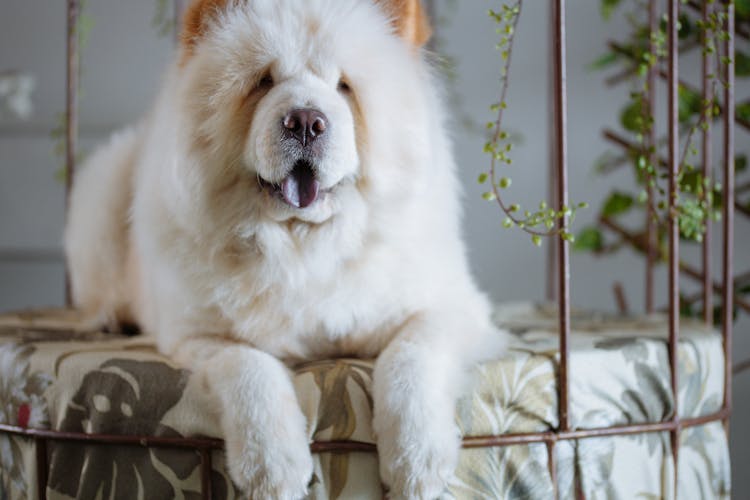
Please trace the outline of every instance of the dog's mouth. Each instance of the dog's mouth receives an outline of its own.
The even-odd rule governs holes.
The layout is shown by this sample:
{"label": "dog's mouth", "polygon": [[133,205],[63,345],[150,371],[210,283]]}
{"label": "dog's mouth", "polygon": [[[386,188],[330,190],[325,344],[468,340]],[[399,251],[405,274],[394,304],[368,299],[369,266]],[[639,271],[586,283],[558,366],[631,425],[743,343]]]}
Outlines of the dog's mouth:
{"label": "dog's mouth", "polygon": [[299,160],[295,164],[291,172],[279,183],[271,183],[259,177],[259,182],[263,188],[281,199],[287,204],[295,208],[306,208],[315,202],[321,194],[320,183],[315,174],[312,164],[305,160]]}

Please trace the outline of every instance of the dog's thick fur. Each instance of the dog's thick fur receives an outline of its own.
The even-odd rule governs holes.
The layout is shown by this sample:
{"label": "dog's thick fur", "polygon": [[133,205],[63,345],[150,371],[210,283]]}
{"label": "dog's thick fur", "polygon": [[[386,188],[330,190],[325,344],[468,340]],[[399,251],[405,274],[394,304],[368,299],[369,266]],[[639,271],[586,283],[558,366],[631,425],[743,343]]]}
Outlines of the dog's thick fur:
{"label": "dog's thick fur", "polygon": [[[136,127],[121,133],[92,156],[75,180],[65,240],[75,303],[95,321],[112,325],[133,321],[156,340],[160,349],[200,373],[220,408],[232,479],[254,498],[297,499],[305,494],[313,469],[308,430],[286,367],[297,361],[335,356],[378,357],[374,373],[374,420],[383,479],[394,498],[436,498],[453,473],[460,443],[453,411],[462,372],[503,338],[491,325],[488,302],[471,281],[460,233],[458,193],[445,116],[422,47],[429,36],[429,26],[419,0],[196,0],[187,11],[182,47],[151,113]],[[302,108],[324,112],[327,126],[313,153],[282,134],[287,113]],[[300,209],[278,190],[304,156],[321,189],[310,205]]]}

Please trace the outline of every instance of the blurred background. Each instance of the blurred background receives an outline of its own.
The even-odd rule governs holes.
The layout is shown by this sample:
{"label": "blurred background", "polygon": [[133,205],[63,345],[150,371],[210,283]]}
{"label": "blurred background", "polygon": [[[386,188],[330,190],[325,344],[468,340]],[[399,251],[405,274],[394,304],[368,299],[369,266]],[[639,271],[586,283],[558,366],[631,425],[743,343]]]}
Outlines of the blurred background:
{"label": "blurred background", "polygon": [[[3,0],[3,14],[0,18],[0,100],[10,96],[0,114],[0,311],[63,304],[64,268],[61,241],[64,213],[60,127],[65,104],[65,2],[30,2],[26,0]],[[433,48],[453,63],[443,72],[447,96],[453,104],[451,128],[465,193],[465,231],[473,270],[482,287],[497,301],[545,300],[546,247],[537,248],[523,231],[502,228],[504,217],[495,203],[484,202],[477,176],[488,168],[489,158],[482,150],[487,139],[486,122],[494,118],[489,105],[498,101],[501,58],[494,46],[500,38],[486,10],[501,8],[501,2],[485,0],[435,0],[432,7],[437,35]],[[135,121],[149,110],[164,69],[174,55],[167,3],[157,0],[91,0],[85,4],[85,41],[82,56],[80,141],[83,156],[116,129]],[[625,13],[617,12],[605,23],[599,2],[573,1],[568,5],[569,149],[572,201],[589,203],[590,209],[580,210],[572,228],[574,233],[592,224],[615,188],[637,192],[632,173],[626,166],[603,176],[595,167],[605,153],[623,153],[603,138],[602,129],[623,130],[620,112],[628,102],[632,85],[608,85],[606,80],[619,70],[615,67],[595,70],[591,64],[610,51],[609,40],[627,39],[632,29]],[[514,182],[507,195],[508,202],[534,207],[547,198],[548,132],[553,110],[548,104],[548,2],[526,1],[517,30],[504,123],[513,136],[513,165],[502,169]],[[643,311],[645,263],[642,255],[626,247],[599,257],[588,251],[572,253],[572,305],[608,311],[617,310],[612,286],[619,282],[632,312]],[[750,371],[736,376],[731,442],[735,498],[750,498],[750,476],[742,473],[750,461],[750,429],[741,424],[750,420]],[[735,363],[750,358],[750,315],[741,312],[735,327]],[[750,264],[748,218],[737,216],[736,269],[742,273]],[[681,57],[681,73],[699,87],[699,53]],[[665,304],[667,275],[661,266],[656,275],[658,305]],[[746,129],[737,128],[737,150],[750,150]],[[750,97],[747,79],[737,85],[738,101]],[[685,258],[697,263],[697,245],[684,245]],[[717,236],[714,269],[720,270],[720,240]],[[638,214],[623,215],[624,225],[643,216]],[[687,283],[687,293],[698,290]]]}

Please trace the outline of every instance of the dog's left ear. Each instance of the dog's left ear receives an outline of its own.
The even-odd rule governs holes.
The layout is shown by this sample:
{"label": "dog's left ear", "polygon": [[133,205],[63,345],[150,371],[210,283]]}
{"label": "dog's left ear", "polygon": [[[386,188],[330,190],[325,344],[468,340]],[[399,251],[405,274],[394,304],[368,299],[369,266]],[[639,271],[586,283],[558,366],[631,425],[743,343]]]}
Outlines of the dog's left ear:
{"label": "dog's left ear", "polygon": [[192,0],[185,11],[183,21],[183,29],[181,35],[181,39],[184,52],[183,55],[183,62],[187,60],[192,53],[194,48],[203,37],[207,28],[208,21],[219,13],[233,3],[233,0]]}
{"label": "dog's left ear", "polygon": [[376,0],[376,3],[382,7],[391,18],[397,33],[404,39],[417,47],[421,47],[426,44],[432,35],[432,31],[429,19],[423,6],[421,0]]}

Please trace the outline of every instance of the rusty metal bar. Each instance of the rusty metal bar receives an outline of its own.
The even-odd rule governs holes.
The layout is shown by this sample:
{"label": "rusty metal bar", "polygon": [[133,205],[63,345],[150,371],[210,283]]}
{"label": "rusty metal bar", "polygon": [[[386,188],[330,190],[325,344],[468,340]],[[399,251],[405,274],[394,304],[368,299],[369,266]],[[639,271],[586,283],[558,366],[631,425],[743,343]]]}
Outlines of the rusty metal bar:
{"label": "rusty metal bar", "polygon": [[[65,125],[65,208],[66,214],[69,206],[70,196],[75,173],[77,150],[78,124],[79,52],[78,48],[79,26],[79,13],[80,5],[78,0],[67,0],[67,29],[66,50],[67,54],[66,77],[66,102]],[[69,275],[66,267],[65,278],[65,299],[66,305],[71,306],[72,300]]]}
{"label": "rusty metal bar", "polygon": [[39,500],[46,500],[47,496],[48,472],[47,439],[34,439],[35,449],[35,456],[38,496]]}
{"label": "rusty metal bar", "polygon": [[556,453],[556,441],[548,441],[546,444],[548,456],[548,468],[553,488],[553,499],[558,500],[560,496],[558,482],[557,466]]}
{"label": "rusty metal bar", "polygon": [[628,303],[624,288],[621,282],[618,281],[613,284],[613,293],[615,297],[615,301],[618,309],[619,314],[624,315],[628,315],[630,312]]}
{"label": "rusty metal bar", "polygon": [[[735,108],[734,118],[735,122],[740,126],[749,131],[750,131],[750,122],[737,113]],[[688,91],[694,93],[699,94],[701,89],[697,89],[687,82],[683,81],[679,81],[679,85]],[[721,114],[724,110],[723,105],[719,104],[715,104]],[[663,72],[658,73],[662,79],[668,79],[668,75]]]}
{"label": "rusty metal bar", "polygon": [[[646,238],[647,242],[645,280],[645,309],[648,314],[653,313],[655,304],[654,289],[654,273],[657,257],[655,240],[657,236],[656,225],[653,217],[654,209],[654,188],[649,184],[646,188],[647,195],[646,226]],[[645,138],[648,157],[648,166],[655,166],[657,159],[656,148],[655,114],[656,102],[656,83],[657,79],[656,70],[659,60],[650,62],[647,75],[647,93],[646,98],[647,112],[650,120],[648,133]],[[652,57],[658,57],[655,36],[659,29],[658,8],[657,2],[649,1],[649,49]]]}
{"label": "rusty metal bar", "polygon": [[[671,390],[674,402],[674,420],[679,423],[678,351],[679,329],[679,229],[677,209],[677,202],[679,187],[679,158],[678,83],[679,70],[678,63],[679,57],[678,46],[679,0],[669,0],[668,5],[668,93],[668,177],[668,241],[669,263],[668,267],[669,279],[669,311],[668,316],[669,332],[668,349],[671,380]],[[675,467],[675,495],[679,498],[677,474],[679,459],[679,430],[676,426],[671,432],[672,453]]]}
{"label": "rusty metal bar", "polygon": [[212,470],[212,449],[204,447],[200,449],[201,465],[201,497],[205,500],[212,500],[212,480],[211,476]]}
{"label": "rusty metal bar", "polygon": [[[564,211],[568,209],[567,132],[567,97],[566,64],[565,0],[552,0],[552,8],[554,23],[554,30],[555,110],[555,145],[557,156],[556,163],[557,211]],[[557,268],[558,280],[558,307],[560,344],[559,387],[559,426],[562,431],[569,430],[569,375],[568,371],[570,326],[570,282],[569,243],[563,238],[559,236],[557,252],[558,262]],[[559,227],[563,227],[569,219],[565,217],[559,222]]]}
{"label": "rusty metal bar", "polygon": [[[734,48],[735,36],[735,14],[733,1],[725,0],[726,12],[726,18],[724,28],[726,35],[724,46],[724,55],[726,59],[724,66],[724,110],[723,151],[724,171],[723,194],[723,265],[722,274],[723,288],[722,293],[723,299],[722,330],[724,341],[725,367],[725,390],[723,407],[727,412],[731,411],[732,401],[732,370],[733,299],[734,295],[733,276],[734,210],[735,201],[734,196],[735,177],[734,150],[735,145],[734,126],[734,116],[735,96],[734,92],[735,78],[735,52]],[[728,433],[728,415],[725,424]]]}
{"label": "rusty metal bar", "polygon": [[[715,77],[713,73],[713,54],[709,54],[706,48],[709,41],[708,28],[712,7],[711,2],[703,1],[702,6],[702,17],[705,24],[702,33],[703,48],[702,53],[702,149],[702,166],[703,180],[712,179],[712,138],[713,104],[714,99],[713,90],[713,84]],[[713,322],[713,291],[712,286],[713,282],[711,261],[712,227],[711,217],[705,217],[705,231],[702,244],[702,263],[703,281],[702,285],[703,299],[703,318],[706,326],[711,326]],[[706,200],[709,187],[704,185],[704,200]]]}
{"label": "rusty metal bar", "polygon": [[201,448],[218,449],[223,448],[223,441],[218,439],[204,438],[183,438],[147,436],[92,434],[18,427],[0,423],[0,432],[42,439],[47,439],[57,441],[77,441],[96,444],[118,444],[148,447],[179,448],[186,448],[197,449]]}
{"label": "rusty metal bar", "polygon": [[727,410],[722,409],[714,413],[703,416],[684,419],[678,422],[673,419],[663,422],[620,425],[605,428],[581,429],[555,432],[555,431],[521,434],[514,434],[495,436],[476,436],[463,438],[463,448],[479,448],[486,447],[520,445],[534,443],[544,443],[552,441],[559,441],[618,436],[626,436],[647,433],[675,431],[678,427],[681,429],[704,425],[708,423],[725,420],[729,414]]}
{"label": "rusty metal bar", "polygon": [[[735,25],[735,29],[733,35],[735,35],[745,39],[750,39],[750,31],[749,31],[741,25]],[[698,0],[687,0],[686,5],[696,11],[700,11],[700,4],[703,3]]]}
{"label": "rusty metal bar", "polygon": [[[559,207],[558,195],[556,182],[557,172],[556,166],[558,157],[556,135],[555,136],[556,122],[554,119],[547,122],[547,138],[549,146],[548,157],[548,181],[547,185],[549,202],[551,207]],[[548,44],[547,90],[547,108],[553,112],[553,116],[557,116],[558,112],[557,107],[558,101],[556,97],[555,78],[555,19],[550,15],[547,39]],[[554,239],[549,238],[546,244],[546,255],[545,298],[550,303],[556,302],[557,294],[557,246]]]}
{"label": "rusty metal bar", "polygon": [[[677,427],[688,428],[726,419],[729,415],[728,409],[721,409],[714,413],[702,416],[683,419],[679,423],[671,419],[667,421],[636,424],[618,425],[603,428],[581,429],[562,431],[544,431],[536,433],[509,434],[489,436],[475,436],[463,437],[462,448],[474,448],[519,445],[601,437],[622,436],[646,433],[670,431]],[[37,440],[68,442],[79,442],[91,445],[123,445],[153,448],[177,448],[198,450],[201,454],[203,450],[223,450],[224,440],[209,438],[172,438],[147,436],[90,434],[26,428],[0,424],[0,433],[23,436]],[[312,453],[376,452],[375,443],[346,440],[337,441],[314,441],[310,448]]]}

